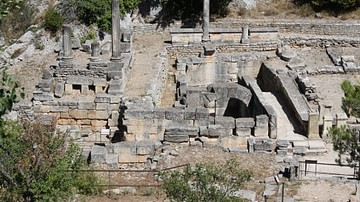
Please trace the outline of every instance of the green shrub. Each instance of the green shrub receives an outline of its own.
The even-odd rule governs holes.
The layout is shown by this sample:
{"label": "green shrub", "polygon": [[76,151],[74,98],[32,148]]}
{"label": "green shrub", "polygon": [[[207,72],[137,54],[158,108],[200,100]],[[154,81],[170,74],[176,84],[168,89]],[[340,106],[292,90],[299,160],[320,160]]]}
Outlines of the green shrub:
{"label": "green shrub", "polygon": [[44,17],[44,25],[45,29],[53,33],[56,33],[62,27],[64,20],[60,13],[55,10],[54,8],[51,8],[47,10]]}
{"label": "green shrub", "polygon": [[180,202],[195,201],[222,201],[226,202],[239,201],[244,201],[239,197],[233,195],[238,190],[242,188],[244,182],[249,181],[252,175],[251,171],[239,169],[239,163],[234,159],[227,161],[225,165],[215,164],[196,164],[194,168],[187,166],[181,171],[167,171],[160,174],[164,180],[163,188],[168,196],[171,200]]}
{"label": "green shrub", "polygon": [[80,40],[81,44],[85,43],[86,40],[95,40],[97,35],[95,30],[94,25],[91,25],[88,31],[85,35],[80,38]]}

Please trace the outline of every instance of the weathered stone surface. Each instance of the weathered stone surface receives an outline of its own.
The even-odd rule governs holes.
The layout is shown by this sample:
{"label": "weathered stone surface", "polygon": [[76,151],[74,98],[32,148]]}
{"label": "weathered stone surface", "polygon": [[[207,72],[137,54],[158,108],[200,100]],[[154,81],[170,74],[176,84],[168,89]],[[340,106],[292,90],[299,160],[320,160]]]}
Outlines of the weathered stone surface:
{"label": "weathered stone surface", "polygon": [[184,120],[184,110],[173,108],[168,108],[170,109],[166,109],[165,114],[165,118],[168,120]]}
{"label": "weathered stone surface", "polygon": [[87,119],[88,117],[88,111],[86,110],[69,110],[69,113],[70,117],[74,118],[75,119]]}
{"label": "weathered stone surface", "polygon": [[236,118],[236,128],[253,128],[255,126],[255,122],[254,118],[248,117],[250,118]]}
{"label": "weathered stone surface", "polygon": [[233,117],[217,116],[215,118],[215,123],[216,125],[220,125],[224,127],[225,128],[235,128],[235,119]]}
{"label": "weathered stone surface", "polygon": [[218,125],[209,125],[208,128],[209,133],[209,137],[223,137],[228,136],[232,134],[232,129],[228,129],[223,127],[224,126]]}
{"label": "weathered stone surface", "polygon": [[282,60],[287,61],[291,61],[289,60],[297,56],[297,54],[288,46],[283,46],[285,47],[281,47],[277,49],[277,54]]}
{"label": "weathered stone surface", "polygon": [[306,64],[303,59],[302,59],[298,57],[293,57],[295,58],[291,58],[289,62],[286,66],[291,70],[295,70],[299,71],[300,70],[304,70],[306,68]]}
{"label": "weathered stone surface", "polygon": [[256,138],[254,144],[253,144],[255,152],[256,151],[272,151],[272,142],[270,138],[260,138],[262,139]]}
{"label": "weathered stone surface", "polygon": [[92,110],[88,111],[88,118],[91,119],[100,119],[107,120],[109,117],[109,113],[106,111],[101,111]]}
{"label": "weathered stone surface", "polygon": [[81,110],[94,110],[95,108],[95,103],[90,101],[78,101],[78,109]]}
{"label": "weathered stone surface", "polygon": [[251,135],[252,129],[253,128],[236,128],[236,135],[239,136],[245,136],[249,137]]}
{"label": "weathered stone surface", "polygon": [[196,108],[196,110],[195,119],[198,120],[208,119],[209,115],[209,110],[207,108],[199,107],[201,108]]}
{"label": "weathered stone surface", "polygon": [[94,102],[99,103],[110,103],[111,101],[111,96],[107,94],[97,94],[95,99]]}
{"label": "weathered stone surface", "polygon": [[108,156],[108,152],[105,146],[94,145],[91,150],[91,154],[90,152],[91,158],[91,162],[94,163],[106,163],[107,158]]}

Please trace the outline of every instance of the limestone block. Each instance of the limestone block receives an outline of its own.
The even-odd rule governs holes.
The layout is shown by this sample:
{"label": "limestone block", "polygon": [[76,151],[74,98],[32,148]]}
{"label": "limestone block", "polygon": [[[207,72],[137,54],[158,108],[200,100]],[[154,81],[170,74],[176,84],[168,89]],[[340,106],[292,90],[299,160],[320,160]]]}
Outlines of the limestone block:
{"label": "limestone block", "polygon": [[282,150],[286,150],[290,144],[289,140],[276,140],[276,148]]}
{"label": "limestone block", "polygon": [[336,127],[340,127],[344,125],[346,125],[346,120],[347,122],[348,118],[346,114],[347,113],[341,112],[343,113],[337,113],[336,116]]}
{"label": "limestone block", "polygon": [[67,95],[73,94],[72,93],[73,91],[72,84],[69,84],[65,83],[65,92],[63,92]]}
{"label": "limestone block", "polygon": [[207,108],[199,107],[200,108],[196,108],[196,112],[195,117],[196,120],[201,120],[208,119],[209,117],[209,110]]}
{"label": "limestone block", "polygon": [[277,54],[281,59],[285,61],[289,61],[292,58],[296,57],[298,55],[288,46],[283,46],[285,47],[281,47],[277,49]]}
{"label": "limestone block", "polygon": [[195,119],[196,109],[197,108],[186,108],[184,112],[184,119],[187,120],[193,120]]}
{"label": "limestone block", "polygon": [[88,118],[88,114],[87,110],[69,110],[69,113],[70,117],[74,118],[75,119],[86,119]]}
{"label": "limestone block", "polygon": [[53,89],[54,81],[51,77],[50,79],[41,79],[37,85],[38,88],[45,89],[49,89],[51,91]]}
{"label": "limestone block", "polygon": [[39,106],[39,112],[42,113],[46,113],[50,112],[50,106],[46,106],[43,105]]}
{"label": "limestone block", "polygon": [[92,78],[83,76],[68,76],[66,82],[68,84],[86,85],[93,85],[93,81]]}
{"label": "limestone block", "polygon": [[91,158],[91,162],[94,163],[106,163],[107,158],[108,156],[108,152],[105,146],[94,145],[91,150],[90,154]]}
{"label": "limestone block", "polygon": [[114,148],[114,153],[120,154],[119,155],[119,161],[120,163],[131,162],[137,162],[136,147],[136,142],[130,141],[126,141],[122,142],[116,143],[113,144]]}
{"label": "limestone block", "polygon": [[228,136],[233,134],[232,129],[228,129],[223,127],[220,125],[209,125],[208,127],[209,133],[209,137],[223,137]]}
{"label": "limestone block", "polygon": [[250,128],[236,128],[236,135],[239,136],[243,136],[247,137],[251,136],[251,133],[252,129]]}
{"label": "limestone block", "polygon": [[65,82],[57,82],[55,86],[55,88],[54,93],[55,97],[61,98],[63,95],[65,90],[64,83]]}
{"label": "limestone block", "polygon": [[235,128],[235,119],[233,117],[217,116],[215,118],[215,123],[216,125],[220,125],[224,127],[225,128],[231,128],[231,129]]}
{"label": "limestone block", "polygon": [[49,106],[49,111],[52,112],[67,112],[69,111],[69,107],[67,106]]}
{"label": "limestone block", "polygon": [[91,120],[85,119],[81,119],[76,121],[77,125],[91,125]]}
{"label": "limestone block", "polygon": [[229,137],[225,137],[221,138],[221,146],[224,148],[245,148],[243,147],[247,148],[247,141],[248,137],[232,136],[227,136]]}
{"label": "limestone block", "polygon": [[189,137],[188,135],[184,135],[170,134],[169,133],[167,134],[165,133],[164,137],[164,141],[178,143],[185,142],[189,142]]}
{"label": "limestone block", "polygon": [[248,117],[250,118],[236,118],[236,128],[253,128],[255,126],[255,122],[254,118]]}
{"label": "limestone block", "polygon": [[95,104],[94,102],[86,101],[78,101],[78,109],[81,110],[94,110],[95,108]]}
{"label": "limestone block", "polygon": [[110,104],[110,110],[113,111],[120,111],[120,105],[118,104]]}
{"label": "limestone block", "polygon": [[98,111],[109,111],[110,109],[110,104],[108,103],[96,103],[96,105],[95,109]]}
{"label": "limestone block", "polygon": [[154,109],[153,114],[154,112],[153,117],[155,119],[165,119],[165,110],[163,109]]}
{"label": "limestone block", "polygon": [[145,163],[148,159],[150,156],[151,155],[137,155],[137,162],[141,163]]}
{"label": "limestone block", "polygon": [[103,111],[89,110],[88,113],[88,118],[91,119],[98,119],[107,120],[109,117],[109,113],[107,111]]}
{"label": "limestone block", "polygon": [[219,141],[219,138],[217,137],[207,137],[203,136],[198,139],[203,143],[204,148],[205,147],[210,147],[218,145]]}
{"label": "limestone block", "polygon": [[123,88],[124,88],[123,84],[123,80],[119,79],[113,79],[109,82],[108,93],[112,95],[122,94],[123,92]]}
{"label": "limestone block", "polygon": [[60,114],[60,118],[65,119],[70,119],[71,118],[68,112],[61,112]]}
{"label": "limestone block", "polygon": [[113,154],[109,153],[106,160],[106,164],[110,166],[115,169],[119,169],[118,158],[119,160],[118,154]]}
{"label": "limestone block", "polygon": [[78,107],[78,102],[76,101],[59,101],[58,104],[59,102],[59,106],[68,106],[70,110],[71,109],[74,109]]}
{"label": "limestone block", "polygon": [[120,104],[121,100],[121,96],[117,95],[111,95],[110,98],[110,103],[113,104]]}
{"label": "limestone block", "polygon": [[95,99],[94,102],[97,103],[110,103],[111,101],[111,96],[107,94],[97,94]]}
{"label": "limestone block", "polygon": [[254,136],[259,137],[268,137],[268,125],[269,119],[267,115],[260,115],[256,116],[256,125],[254,133]]}
{"label": "limestone block", "polygon": [[333,119],[332,115],[330,114],[325,114],[323,118],[323,126],[322,137],[326,137],[329,133],[329,129],[332,127]]}
{"label": "limestone block", "polygon": [[184,110],[173,108],[168,108],[170,109],[166,109],[165,114],[165,118],[168,120],[184,120]]}
{"label": "limestone block", "polygon": [[124,132],[124,139],[127,141],[136,141],[135,136],[133,133],[130,133]]}
{"label": "limestone block", "polygon": [[38,101],[51,101],[55,98],[54,97],[53,93],[45,92],[39,92],[37,91],[33,93],[33,100]]}
{"label": "limestone block", "polygon": [[254,150],[257,151],[268,151],[268,152],[272,151],[272,142],[270,138],[255,138],[255,141],[253,145],[254,146]]}
{"label": "limestone block", "polygon": [[57,122],[57,124],[62,125],[75,125],[76,123],[77,122],[73,119],[59,119]]}
{"label": "limestone block", "polygon": [[91,125],[95,127],[106,127],[107,123],[107,121],[99,120],[91,120]]}
{"label": "limestone block", "polygon": [[85,84],[81,85],[81,94],[86,95],[90,94],[89,93],[89,85]]}
{"label": "limestone block", "polygon": [[[205,120],[194,120],[194,126],[199,126],[197,127],[201,126],[205,126],[206,127],[210,125],[210,123],[209,120],[203,119]],[[214,124],[214,120],[213,122],[211,124]]]}
{"label": "limestone block", "polygon": [[315,139],[319,139],[319,123],[318,125],[319,119],[319,113],[317,112],[309,112],[308,125],[308,130],[307,132],[308,138]]}
{"label": "limestone block", "polygon": [[202,136],[209,136],[209,131],[207,126],[199,126],[199,135]]}
{"label": "limestone block", "polygon": [[137,144],[136,151],[137,155],[149,155],[153,153],[155,149],[154,144],[152,141],[139,141],[141,142],[137,142]]}

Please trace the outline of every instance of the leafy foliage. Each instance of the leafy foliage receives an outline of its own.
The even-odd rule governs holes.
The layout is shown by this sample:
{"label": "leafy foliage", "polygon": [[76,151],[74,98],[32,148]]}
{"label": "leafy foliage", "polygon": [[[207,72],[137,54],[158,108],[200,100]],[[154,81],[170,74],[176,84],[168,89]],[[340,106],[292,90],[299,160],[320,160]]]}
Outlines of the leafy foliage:
{"label": "leafy foliage", "polygon": [[163,189],[164,187],[166,193],[171,200],[182,202],[187,201],[242,201],[240,197],[234,196],[234,192],[240,189],[245,181],[250,181],[252,174],[249,170],[243,170],[239,169],[239,163],[234,160],[230,160],[224,165],[216,164],[218,165],[208,164],[196,164],[194,168],[187,166],[181,171],[167,171],[160,174],[164,180]]}
{"label": "leafy foliage", "polygon": [[[338,153],[338,157],[337,162],[340,164],[346,163],[354,167],[359,166],[360,160],[360,151],[359,132],[358,130],[349,128],[350,127],[343,126],[339,128],[333,128],[329,131],[331,135],[333,143],[334,150],[339,152]],[[358,176],[357,174],[358,179],[360,179],[360,172],[358,172]]]}
{"label": "leafy foliage", "polygon": [[80,172],[79,170],[85,168],[85,162],[81,155],[81,150],[77,145],[68,140],[67,134],[58,134],[54,132],[54,127],[45,126],[39,123],[31,123],[26,121],[19,123],[8,121],[3,121],[0,131],[0,184],[3,189],[0,193],[0,198],[3,201],[54,201],[69,198],[75,191],[84,194],[92,194],[98,191],[94,186],[98,183],[98,179],[93,174]]}
{"label": "leafy foliage", "polygon": [[342,108],[350,115],[352,115],[356,117],[360,117],[360,85],[352,85],[349,81],[345,80],[341,85],[342,90],[343,90],[345,95],[342,99]]}
{"label": "leafy foliage", "polygon": [[[48,126],[37,123],[26,121],[19,122],[7,120],[0,118],[0,201],[52,201],[65,200],[70,197],[73,193],[92,194],[97,193],[99,190],[95,187],[98,182],[98,178],[94,175],[89,173],[78,172],[86,167],[85,161],[82,157],[80,148],[75,144],[71,142],[67,134],[58,134],[55,130],[55,124]],[[17,92],[19,88],[19,83],[9,76],[4,71],[1,79],[0,98],[0,111],[2,115],[11,110],[13,103],[17,101]]]}
{"label": "leafy foliage", "polygon": [[8,111],[12,109],[13,103],[17,102],[19,97],[19,95],[22,99],[24,96],[24,92],[23,94],[24,89],[20,87],[19,82],[10,76],[6,73],[6,67],[2,72],[0,83],[0,117],[6,113]]}
{"label": "leafy foliage", "polygon": [[331,10],[337,12],[341,12],[345,10],[354,9],[360,6],[360,1],[358,0],[318,0],[311,0],[311,4],[317,8],[318,9],[326,9]]}
{"label": "leafy foliage", "polygon": [[10,11],[19,6],[19,4],[23,1],[21,0],[0,0],[0,23],[1,25],[2,17],[3,17],[7,15]]}
{"label": "leafy foliage", "polygon": [[60,13],[56,10],[53,8],[51,8],[47,10],[44,17],[44,25],[45,29],[51,31],[49,32],[56,33],[62,27],[64,20]]}
{"label": "leafy foliage", "polygon": [[[166,20],[173,19],[192,20],[196,22],[200,21],[201,20],[201,16],[203,9],[203,1],[181,0],[160,0],[160,2],[163,8],[163,13],[161,17],[168,19]],[[213,14],[217,14],[222,16],[226,14],[226,6],[232,1],[230,0],[211,0],[210,3],[210,12]]]}
{"label": "leafy foliage", "polygon": [[[70,7],[75,7],[77,11],[75,11],[77,15],[81,21],[88,25],[95,24],[101,29],[107,32],[111,30],[111,0],[68,0],[67,2]],[[140,0],[124,0],[120,2],[120,9],[121,13],[129,12],[137,6],[140,2]],[[64,8],[69,8],[69,6],[64,6]]]}

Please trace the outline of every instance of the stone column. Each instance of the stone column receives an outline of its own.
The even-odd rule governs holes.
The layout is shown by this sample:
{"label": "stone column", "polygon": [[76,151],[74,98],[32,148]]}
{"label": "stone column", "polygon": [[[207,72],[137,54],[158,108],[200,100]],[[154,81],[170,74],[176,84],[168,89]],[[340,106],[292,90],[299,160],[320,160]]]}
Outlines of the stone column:
{"label": "stone column", "polygon": [[203,42],[207,42],[210,41],[209,32],[209,25],[210,9],[210,0],[203,0],[203,35],[202,40]]}
{"label": "stone column", "polygon": [[121,55],[120,46],[121,37],[120,28],[120,17],[119,0],[112,0],[112,55],[111,59],[112,61],[116,61],[120,60]]}
{"label": "stone column", "polygon": [[62,60],[65,61],[71,61],[73,59],[72,50],[71,30],[71,29],[70,25],[63,25],[63,55]]}
{"label": "stone column", "polygon": [[91,43],[91,49],[92,51],[90,59],[91,62],[97,62],[101,60],[99,57],[100,55],[100,45],[98,41],[93,41],[95,42]]}
{"label": "stone column", "polygon": [[248,26],[244,26],[243,28],[242,26],[242,30],[241,43],[246,44],[250,43],[249,42],[249,37],[248,39],[249,32],[249,28]]}

